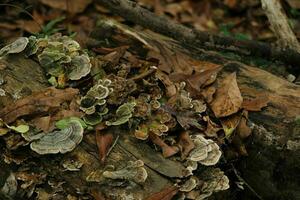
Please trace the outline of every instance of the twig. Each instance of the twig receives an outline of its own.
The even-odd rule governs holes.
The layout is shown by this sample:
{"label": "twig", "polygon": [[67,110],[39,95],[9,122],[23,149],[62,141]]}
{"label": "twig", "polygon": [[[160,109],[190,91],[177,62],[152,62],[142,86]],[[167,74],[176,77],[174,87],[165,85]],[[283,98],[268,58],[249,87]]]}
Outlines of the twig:
{"label": "twig", "polygon": [[297,39],[290,26],[286,16],[281,5],[279,0],[261,0],[262,7],[266,14],[270,23],[271,28],[274,33],[278,39],[278,41],[279,45],[283,48],[290,48],[300,53],[300,45]]}
{"label": "twig", "polygon": [[250,185],[240,176],[238,171],[236,169],[232,163],[231,162],[231,166],[235,174],[239,181],[245,184],[248,188],[258,199],[263,200],[263,199]]}
{"label": "twig", "polygon": [[290,48],[285,49],[273,47],[269,44],[261,42],[248,40],[238,40],[234,38],[210,34],[206,32],[199,31],[185,27],[166,18],[161,16],[157,16],[153,13],[141,7],[135,2],[127,0],[96,0],[100,3],[108,8],[115,14],[144,27],[178,40],[185,45],[209,49],[233,51],[239,54],[246,55],[257,56],[265,58],[280,60],[288,64],[299,67],[300,53]]}
{"label": "twig", "polygon": [[106,152],[106,157],[108,157],[110,153],[117,143],[119,138],[119,135],[118,135],[111,147],[109,149],[107,153]]}
{"label": "twig", "polygon": [[140,80],[150,75],[155,72],[156,72],[157,68],[158,67],[152,66],[151,65],[150,69],[140,74],[138,74],[138,75],[131,78],[128,80],[132,80],[135,81]]}

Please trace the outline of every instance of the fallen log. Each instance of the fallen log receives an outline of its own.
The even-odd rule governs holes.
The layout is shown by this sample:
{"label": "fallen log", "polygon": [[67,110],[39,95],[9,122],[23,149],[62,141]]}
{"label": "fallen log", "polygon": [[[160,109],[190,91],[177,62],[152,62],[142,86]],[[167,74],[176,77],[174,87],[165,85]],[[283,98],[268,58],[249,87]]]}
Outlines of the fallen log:
{"label": "fallen log", "polygon": [[133,1],[125,0],[97,0],[100,4],[105,6],[115,14],[124,18],[127,20],[156,32],[167,36],[181,42],[183,46],[188,46],[207,49],[208,50],[228,51],[243,55],[279,60],[287,64],[294,66],[294,68],[298,68],[298,64],[300,56],[300,53],[291,48],[284,48],[276,47],[266,43],[249,40],[238,40],[234,38],[211,34],[207,32],[198,31],[176,23],[162,16],[158,16],[148,10],[143,8]]}
{"label": "fallen log", "polygon": [[[223,66],[218,76],[220,79],[230,73],[236,72],[238,85],[244,98],[253,99],[262,96],[269,98],[268,106],[261,111],[250,112],[249,118],[253,122],[254,132],[249,142],[248,149],[248,156],[233,165],[240,171],[241,176],[262,199],[297,199],[299,194],[297,179],[300,161],[299,156],[299,125],[295,121],[296,116],[300,114],[300,87],[263,70],[235,61],[226,59],[217,53],[203,50],[196,48],[186,49],[179,42],[148,31],[142,32],[117,24],[109,23],[94,32],[95,40],[108,39],[119,45],[132,45],[132,52],[147,53],[151,50],[153,55],[160,56],[164,63],[169,64],[168,68],[160,62],[158,66],[161,70],[170,73],[176,71],[175,67],[182,69],[186,74],[193,73],[190,67],[194,62],[212,63]],[[92,173],[103,168],[98,157],[94,133],[87,133],[84,140],[76,150],[64,156],[55,157],[51,156],[38,157],[36,161],[39,165],[34,167],[37,171],[41,167],[50,172],[54,179],[67,183],[62,186],[64,190],[60,195],[71,194],[75,196],[78,194],[100,199],[101,193],[112,195],[121,191],[97,182],[88,182],[87,177]],[[180,177],[182,172],[182,166],[179,162],[166,159],[152,149],[145,143],[125,137],[121,137],[119,141],[108,157],[107,164],[112,164],[116,166],[124,166],[124,161],[140,159],[144,161],[149,175],[145,185],[136,185],[127,191],[137,198],[143,199],[154,193],[156,193],[173,184],[169,177]],[[42,77],[32,80],[32,74],[24,73],[18,74],[19,67],[13,60],[5,60],[9,68],[0,68],[2,74],[9,74],[3,77],[5,90],[10,94],[15,94],[15,88],[13,84],[19,82],[28,84],[30,91],[39,91],[47,86],[43,73],[40,67],[32,61],[28,64],[21,65],[29,71],[37,71],[34,77]],[[71,155],[84,164],[79,172],[67,172],[60,170],[61,163]],[[243,199],[251,199],[258,198],[247,188],[244,193],[229,193],[227,199],[243,194]],[[10,103],[13,99],[0,98],[0,105],[4,106]],[[38,186],[41,195],[45,191],[43,187]],[[7,170],[16,165],[9,166],[1,166]],[[110,33],[101,38],[103,32]],[[1,150],[4,155],[4,148],[2,144]],[[172,169],[164,168],[173,165]],[[226,199],[222,195],[219,199]],[[11,58],[17,58],[15,54]]]}
{"label": "fallen log", "polygon": [[[172,69],[165,69],[164,66],[160,66],[162,70],[171,72],[177,70],[176,67],[181,67],[181,69],[187,73],[193,73],[190,69],[194,63],[190,60],[198,60],[222,65],[223,67],[218,78],[224,77],[232,72],[236,72],[238,84],[244,99],[269,98],[268,106],[259,111],[249,113],[249,118],[253,123],[254,130],[253,135],[248,141],[248,156],[241,159],[236,166],[240,171],[243,178],[262,199],[298,199],[300,194],[298,190],[299,184],[294,177],[298,176],[296,171],[299,170],[300,159],[299,136],[299,123],[296,119],[300,112],[300,86],[289,82],[264,70],[254,67],[249,66],[243,63],[225,58],[216,52],[208,51],[194,47],[186,49],[181,42],[157,34],[149,31],[137,31],[111,21],[106,23],[91,35],[98,40],[102,40],[102,33],[111,33],[112,38],[106,34],[105,37],[111,39],[112,43],[120,43],[128,45],[135,41],[134,44],[139,43],[157,52],[164,63],[170,64]],[[252,199],[259,197],[249,190],[242,194],[244,199]],[[136,48],[136,52],[141,51]]]}

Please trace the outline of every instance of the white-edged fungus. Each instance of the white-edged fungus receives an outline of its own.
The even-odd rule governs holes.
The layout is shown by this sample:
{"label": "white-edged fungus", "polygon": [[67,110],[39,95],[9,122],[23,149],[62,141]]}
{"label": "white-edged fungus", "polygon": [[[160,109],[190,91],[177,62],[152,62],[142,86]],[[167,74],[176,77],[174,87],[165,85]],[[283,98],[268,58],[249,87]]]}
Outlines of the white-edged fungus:
{"label": "white-edged fungus", "polygon": [[73,58],[71,62],[70,69],[68,75],[69,79],[72,80],[78,80],[85,76],[89,74],[91,69],[91,65],[90,60],[88,56],[83,54],[84,55],[78,55]]}
{"label": "white-edged fungus", "polygon": [[62,166],[66,169],[64,170],[71,171],[80,171],[80,169],[83,165],[83,163],[78,160],[70,159],[71,158],[64,160],[62,164]]}
{"label": "white-edged fungus", "polygon": [[1,49],[0,50],[0,57],[4,56],[8,54],[20,53],[21,52],[25,49],[29,41],[27,37],[21,37],[19,38],[10,44],[9,44]]}
{"label": "white-edged fungus", "polygon": [[200,175],[202,181],[203,179],[204,183],[201,189],[201,193],[197,198],[197,200],[202,200],[206,198],[212,194],[213,192],[217,192],[229,189],[229,180],[227,176],[225,175],[223,171],[222,171],[218,168],[209,168]]}
{"label": "white-edged fungus", "polygon": [[114,120],[106,121],[106,125],[111,126],[113,125],[114,126],[120,125],[126,123],[132,116],[132,114],[134,110],[135,102],[128,102],[130,103],[125,103],[119,107],[118,108],[116,112],[116,116]]}
{"label": "white-edged fungus", "polygon": [[103,177],[113,179],[122,179],[136,182],[137,183],[144,183],[147,178],[148,174],[145,168],[144,169],[144,165],[143,161],[139,160],[135,161],[129,161],[127,166],[124,168],[119,170],[113,171],[104,171],[103,173]]}
{"label": "white-edged fungus", "polygon": [[184,184],[180,186],[179,191],[185,192],[189,192],[196,188],[198,184],[199,181],[198,180],[196,177],[193,176],[189,178]]}
{"label": "white-edged fungus", "polygon": [[189,155],[188,160],[195,161],[196,161],[206,166],[211,166],[217,164],[222,154],[219,147],[213,140],[207,139],[200,135],[196,135],[193,139],[195,145],[195,149],[192,150]]}
{"label": "white-edged fungus", "polygon": [[46,134],[37,140],[33,141],[30,145],[31,149],[39,154],[49,154],[64,153],[72,151],[81,141],[83,137],[84,128],[82,126],[80,122],[76,121],[70,121],[69,126],[63,129],[58,131],[54,131]]}
{"label": "white-edged fungus", "polygon": [[10,174],[7,178],[3,186],[2,187],[1,189],[0,187],[0,192],[1,194],[6,196],[8,200],[9,199],[12,199],[13,195],[14,197],[17,192],[18,184],[18,182],[17,181],[14,173],[10,173]]}
{"label": "white-edged fungus", "polygon": [[187,160],[185,163],[187,173],[187,177],[189,175],[193,175],[193,171],[195,171],[198,167],[198,162],[195,161]]}

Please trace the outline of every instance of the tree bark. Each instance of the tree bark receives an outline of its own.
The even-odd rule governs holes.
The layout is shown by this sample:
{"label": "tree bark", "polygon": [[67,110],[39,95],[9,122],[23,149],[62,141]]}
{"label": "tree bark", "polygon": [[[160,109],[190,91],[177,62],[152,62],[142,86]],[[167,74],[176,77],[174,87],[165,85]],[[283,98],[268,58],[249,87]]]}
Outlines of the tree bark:
{"label": "tree bark", "polygon": [[283,48],[289,48],[293,49],[299,53],[300,53],[300,44],[292,30],[289,24],[289,22],[285,13],[284,12],[279,0],[261,0],[262,6],[268,18],[272,30],[278,39],[278,41],[279,45]]}
{"label": "tree bark", "polygon": [[190,46],[200,48],[204,48],[208,50],[229,51],[244,55],[258,56],[264,58],[274,59],[282,61],[295,67],[295,68],[299,68],[300,53],[291,48],[287,48],[283,49],[269,45],[270,44],[249,40],[239,40],[229,37],[221,36],[195,30],[176,23],[162,16],[157,16],[153,13],[141,7],[135,2],[127,0],[96,0],[101,4],[105,6],[115,14],[120,16],[130,21],[156,32],[170,37],[181,42],[185,46]]}
{"label": "tree bark", "polygon": [[[109,23],[104,22],[102,27],[95,31],[92,35],[99,40],[104,39],[102,33],[112,33],[110,38],[109,34],[104,36],[114,44],[118,43],[123,45],[140,44],[160,55],[163,62],[172,64],[172,66],[181,66],[186,73],[189,73],[188,64],[183,61],[183,59],[189,60],[206,61],[224,66],[223,67],[218,78],[224,77],[232,72],[236,72],[238,85],[244,98],[251,99],[266,97],[269,99],[268,106],[261,111],[249,113],[249,119],[254,123],[253,136],[247,141],[248,156],[240,160],[235,166],[239,169],[243,178],[262,199],[298,199],[300,194],[298,189],[300,184],[296,181],[300,178],[297,172],[300,165],[300,156],[299,123],[295,120],[300,112],[300,86],[289,82],[264,70],[258,68],[252,67],[238,61],[228,59],[215,52],[209,51],[205,51],[196,47],[187,49],[181,42],[164,37],[150,31],[137,31],[128,27],[121,25],[116,22],[109,21]],[[255,199],[258,197],[249,190],[242,193],[243,199]],[[145,52],[140,48],[132,49],[136,52]],[[226,199],[232,199],[231,195]],[[176,56],[181,54],[181,58]],[[220,199],[224,199],[223,195]]]}
{"label": "tree bark", "polygon": [[[299,125],[293,121],[300,112],[300,87],[260,69],[248,66],[240,62],[229,60],[216,53],[193,48],[185,49],[182,43],[149,31],[143,32],[134,30],[122,25],[109,23],[104,30],[100,28],[94,35],[99,41],[104,34],[96,35],[100,32],[106,32],[105,38],[119,45],[126,44],[131,45],[133,52],[146,53],[150,48],[167,61],[182,66],[182,60],[178,59],[174,62],[174,56],[179,54],[186,59],[211,62],[223,65],[220,77],[232,72],[236,72],[238,84],[244,98],[252,98],[263,96],[268,96],[270,100],[267,107],[260,112],[252,112],[249,116],[251,121],[255,122],[253,135],[249,141],[248,156],[237,163],[236,168],[240,170],[242,178],[264,199],[297,199],[299,194],[299,172],[300,161],[299,154]],[[72,153],[61,156],[45,156],[35,157],[35,166],[31,169],[46,169],[55,179],[66,182],[63,186],[65,193],[93,196],[98,193],[111,194],[121,191],[110,186],[86,181],[88,175],[98,169],[103,169],[98,158],[94,132],[86,134],[83,142]],[[173,184],[171,178],[182,176],[183,167],[180,162],[164,159],[160,154],[143,142],[125,136],[120,139],[108,158],[107,163],[116,166],[124,166],[127,161],[139,159],[144,161],[149,177],[144,185],[135,185],[129,192],[143,199],[156,192],[160,191],[164,188]],[[18,59],[18,55],[12,55],[11,59],[6,61],[8,68],[1,68],[1,72],[8,74],[5,78],[6,82],[4,90],[11,94],[15,94],[14,88],[21,88],[24,83],[32,91],[41,90],[47,86],[45,78],[41,69],[37,64],[30,60],[25,63]],[[61,169],[61,164],[64,159],[72,156],[84,164],[79,172],[66,172]],[[251,192],[246,189],[246,193],[242,193],[244,199],[254,199]],[[236,194],[229,194],[227,198],[223,196],[219,199],[227,199],[237,198]],[[10,100],[0,98],[0,105],[6,105]],[[121,130],[115,130],[113,134],[122,136]],[[32,73],[19,72],[21,67]],[[15,87],[18,82],[23,83]],[[23,64],[14,64],[16,61]],[[4,153],[3,147],[0,154]]]}

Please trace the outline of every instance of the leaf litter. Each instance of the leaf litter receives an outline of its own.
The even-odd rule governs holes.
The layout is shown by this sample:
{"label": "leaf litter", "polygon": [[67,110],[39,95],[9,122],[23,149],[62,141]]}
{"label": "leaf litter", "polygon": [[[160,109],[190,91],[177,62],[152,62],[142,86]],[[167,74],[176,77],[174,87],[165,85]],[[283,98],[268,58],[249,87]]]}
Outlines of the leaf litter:
{"label": "leaf litter", "polygon": [[[222,66],[205,62],[195,61],[182,54],[173,57],[164,46],[159,53],[150,48],[149,53],[145,58],[139,55],[133,58],[134,53],[127,47],[122,46],[118,49],[105,49],[87,53],[83,51],[78,43],[69,37],[57,34],[46,38],[39,38],[29,37],[20,50],[12,50],[12,45],[4,47],[0,52],[13,53],[21,53],[40,62],[53,86],[42,91],[23,98],[0,110],[0,117],[3,121],[0,127],[1,135],[7,144],[8,151],[29,146],[37,154],[29,153],[42,159],[45,154],[61,154],[76,153],[86,143],[84,138],[89,136],[91,132],[95,134],[92,140],[97,149],[96,153],[103,167],[95,171],[90,171],[85,180],[109,185],[113,188],[118,185],[125,191],[128,186],[135,187],[134,184],[146,184],[151,178],[148,167],[173,179],[175,184],[149,196],[147,199],[170,199],[177,195],[187,198],[194,197],[200,199],[208,197],[215,192],[229,189],[229,179],[220,168],[218,164],[223,156],[223,144],[236,143],[238,136],[240,141],[245,139],[252,133],[247,124],[247,110],[256,111],[267,105],[265,100],[257,100],[261,105],[255,107],[255,102],[248,101],[244,102],[238,86],[235,73],[219,76]],[[120,138],[120,142],[116,141],[119,145],[124,146],[138,159],[134,161],[127,161],[127,167],[114,165],[110,166],[110,150],[116,145],[113,138]],[[63,170],[68,169],[73,173],[85,171],[86,167],[83,161],[69,159],[61,166]],[[88,82],[88,88],[73,88],[69,86],[75,81]],[[145,146],[147,148],[133,148],[133,144],[124,142],[122,138],[128,138]],[[36,193],[43,194],[35,187],[43,181],[33,179],[34,183],[31,187]],[[237,151],[240,155],[246,155],[242,142]],[[119,198],[131,196],[121,192],[116,194]],[[155,58],[160,64],[149,62],[149,58]],[[110,198],[111,193],[104,193],[104,197]],[[17,120],[23,120],[23,125],[17,124]],[[157,160],[164,166],[158,167]],[[60,78],[64,77],[63,81],[59,83]],[[181,167],[176,168],[172,163]],[[95,70],[99,72],[94,76]]]}

